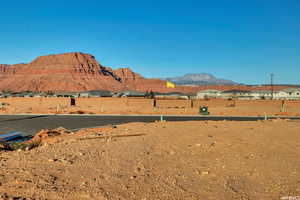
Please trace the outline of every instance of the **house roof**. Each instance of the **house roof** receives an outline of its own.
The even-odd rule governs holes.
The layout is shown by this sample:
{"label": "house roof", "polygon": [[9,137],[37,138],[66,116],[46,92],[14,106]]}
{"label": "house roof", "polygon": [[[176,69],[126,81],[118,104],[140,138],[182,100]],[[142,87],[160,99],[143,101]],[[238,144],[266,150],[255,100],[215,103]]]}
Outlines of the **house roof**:
{"label": "house roof", "polygon": [[126,91],[123,91],[119,92],[120,94],[128,96],[143,96],[147,93],[143,92],[136,91],[130,90]]}
{"label": "house roof", "polygon": [[57,92],[54,94],[59,95],[69,96],[76,95],[79,93],[75,92]]}
{"label": "house roof", "polygon": [[92,95],[111,95],[112,94],[111,91],[103,90],[93,90],[86,92]]}
{"label": "house roof", "polygon": [[282,91],[287,92],[300,92],[300,88],[285,88],[287,89],[283,89]]}
{"label": "house roof", "polygon": [[[255,93],[263,94],[268,93],[272,93],[272,91],[270,90],[253,90],[250,92]],[[275,91],[274,90],[274,92],[275,92]]]}
{"label": "house roof", "polygon": [[205,89],[207,90],[202,90],[197,93],[207,93],[212,92],[210,93],[215,93],[222,92],[220,90],[210,89]]}
{"label": "house roof", "polygon": [[251,91],[243,90],[234,89],[232,90],[228,90],[221,92],[224,93],[248,93]]}

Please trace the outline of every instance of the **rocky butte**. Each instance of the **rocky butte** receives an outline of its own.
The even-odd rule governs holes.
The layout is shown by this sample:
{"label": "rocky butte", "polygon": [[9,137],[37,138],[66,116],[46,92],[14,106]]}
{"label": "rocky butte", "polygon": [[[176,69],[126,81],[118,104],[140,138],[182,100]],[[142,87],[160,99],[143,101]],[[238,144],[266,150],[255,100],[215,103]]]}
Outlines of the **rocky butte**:
{"label": "rocky butte", "polygon": [[192,87],[186,86],[178,86],[175,88],[166,88],[166,81],[158,79],[147,79],[138,74],[133,72],[130,68],[121,68],[116,70],[100,65],[93,55],[76,52],[74,53],[69,53],[53,55],[42,56],[27,64],[5,65],[0,65],[0,90],[23,91],[76,91],[99,90],[105,90],[116,91],[127,90],[148,91],[169,92],[176,91],[193,93],[206,88],[223,90],[228,89],[250,89],[249,87],[237,85],[233,86],[216,85],[212,86],[196,86]]}
{"label": "rocky butte", "polygon": [[42,56],[28,64],[6,65],[0,65],[0,90],[24,91],[28,90],[35,91],[77,91],[96,90],[98,89],[115,91],[131,89],[146,90],[149,88],[154,88],[163,86],[165,82],[158,79],[146,79],[133,72],[128,68],[121,68],[113,71],[110,67],[105,67],[98,63],[92,55],[80,53],[67,53],[63,54]]}

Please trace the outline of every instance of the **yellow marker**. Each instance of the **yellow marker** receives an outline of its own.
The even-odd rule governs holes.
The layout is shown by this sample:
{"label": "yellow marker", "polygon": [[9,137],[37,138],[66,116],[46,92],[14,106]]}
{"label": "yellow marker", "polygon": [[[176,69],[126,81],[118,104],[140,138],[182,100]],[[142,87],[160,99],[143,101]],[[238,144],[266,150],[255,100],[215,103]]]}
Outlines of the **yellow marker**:
{"label": "yellow marker", "polygon": [[167,88],[175,88],[175,84],[171,82],[168,81],[166,84]]}

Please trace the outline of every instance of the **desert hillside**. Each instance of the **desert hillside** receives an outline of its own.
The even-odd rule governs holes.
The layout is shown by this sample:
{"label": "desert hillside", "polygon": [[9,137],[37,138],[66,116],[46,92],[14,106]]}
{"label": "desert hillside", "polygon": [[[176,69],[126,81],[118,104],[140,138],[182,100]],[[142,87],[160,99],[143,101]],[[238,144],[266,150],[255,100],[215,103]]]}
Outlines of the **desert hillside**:
{"label": "desert hillside", "polygon": [[93,55],[76,52],[74,53],[69,53],[53,55],[42,56],[27,64],[6,65],[1,63],[0,68],[0,90],[23,91],[77,91],[100,90],[120,91],[125,90],[150,91],[165,92],[172,92],[174,91],[188,93],[195,93],[204,89],[217,89],[221,90],[238,89],[248,90],[255,89],[266,89],[265,87],[261,88],[255,88],[243,85],[213,85],[191,86],[178,86],[175,88],[166,88],[166,81],[158,79],[151,79],[145,78],[134,72],[129,68],[122,68],[114,70],[109,67],[102,66]]}

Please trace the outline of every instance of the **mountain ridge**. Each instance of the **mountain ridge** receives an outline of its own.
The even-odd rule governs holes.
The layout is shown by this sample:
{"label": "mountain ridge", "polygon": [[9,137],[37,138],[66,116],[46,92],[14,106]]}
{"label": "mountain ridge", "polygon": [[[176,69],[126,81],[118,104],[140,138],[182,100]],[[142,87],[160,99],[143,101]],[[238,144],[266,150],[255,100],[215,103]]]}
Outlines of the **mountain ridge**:
{"label": "mountain ridge", "polygon": [[[205,80],[207,84],[190,86],[178,85],[174,88],[168,88],[166,82],[168,81],[155,78],[144,78],[139,74],[134,72],[129,68],[120,68],[115,70],[109,67],[101,65],[95,58],[93,55],[79,52],[70,52],[72,53],[55,54],[40,56],[27,64],[5,65],[0,63],[0,90],[21,91],[32,91],[45,92],[50,91],[54,92],[67,91],[73,91],[75,92],[93,90],[109,90],[113,92],[128,90],[144,91],[167,92],[196,93],[201,90],[210,89],[224,90],[239,89],[243,90],[262,89],[267,89],[272,87],[251,87],[244,85],[232,85],[220,84],[208,85],[206,81],[215,79],[212,75],[205,75],[206,79],[200,79],[195,76],[190,80],[202,81]],[[192,75],[191,74],[186,76],[186,78]]]}
{"label": "mountain ridge", "polygon": [[170,81],[178,85],[239,85],[239,83],[237,83],[231,80],[219,78],[217,78],[214,76],[208,73],[188,73],[182,76],[165,78],[162,80]]}
{"label": "mountain ridge", "polygon": [[134,72],[129,68],[121,68],[114,70],[112,68],[101,65],[92,55],[79,52],[70,52],[72,53],[52,54],[38,57],[31,62],[26,64],[6,65],[4,64],[0,65],[0,90],[23,91],[29,90],[34,91],[80,91],[106,89],[113,91],[128,90],[128,89],[137,90],[159,90],[166,82],[158,79],[145,79],[139,74]]}

